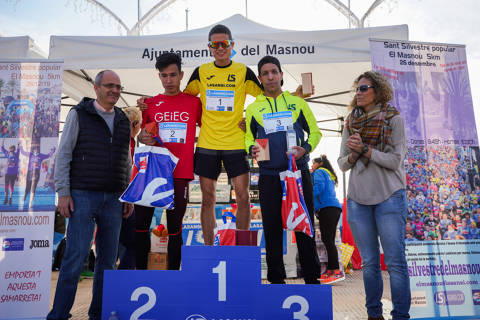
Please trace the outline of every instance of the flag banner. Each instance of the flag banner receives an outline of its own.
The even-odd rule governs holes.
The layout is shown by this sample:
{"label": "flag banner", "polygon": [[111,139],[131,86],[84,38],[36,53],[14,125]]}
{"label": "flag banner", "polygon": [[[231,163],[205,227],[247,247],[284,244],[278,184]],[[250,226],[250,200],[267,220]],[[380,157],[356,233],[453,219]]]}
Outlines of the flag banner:
{"label": "flag banner", "polygon": [[44,319],[48,311],[50,295],[55,197],[54,175],[55,155],[58,140],[62,82],[63,63],[46,60],[15,62],[0,61],[0,243],[0,319]]}
{"label": "flag banner", "polygon": [[480,234],[477,228],[480,212],[478,200],[480,193],[480,184],[478,162],[480,155],[466,58],[465,45],[371,39],[372,68],[387,77],[394,89],[394,98],[391,102],[400,112],[405,121],[407,152],[404,162],[406,170],[408,210],[406,226],[407,259],[409,268],[412,302],[411,314],[413,318],[450,317],[470,317],[480,313],[478,298],[480,276],[476,271],[480,257],[474,249]]}

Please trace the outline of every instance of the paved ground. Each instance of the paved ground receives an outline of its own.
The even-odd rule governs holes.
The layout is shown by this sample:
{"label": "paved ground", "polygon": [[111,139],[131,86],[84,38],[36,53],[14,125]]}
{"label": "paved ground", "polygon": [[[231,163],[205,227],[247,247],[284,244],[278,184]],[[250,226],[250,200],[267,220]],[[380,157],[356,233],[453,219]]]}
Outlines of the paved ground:
{"label": "paved ground", "polygon": [[[360,320],[367,319],[365,308],[363,283],[361,271],[355,271],[352,275],[347,275],[346,280],[332,285],[333,311],[335,320]],[[83,279],[79,284],[74,306],[72,310],[73,320],[81,320],[88,319],[88,310],[91,297],[91,293],[92,279]],[[382,301],[384,306],[384,317],[389,320],[389,314],[391,310],[389,277],[387,272],[382,272],[384,281],[384,297]],[[51,303],[52,305],[58,274],[58,272],[52,272],[51,291]],[[303,280],[297,279],[288,279],[287,283],[291,284],[298,283],[303,283]]]}

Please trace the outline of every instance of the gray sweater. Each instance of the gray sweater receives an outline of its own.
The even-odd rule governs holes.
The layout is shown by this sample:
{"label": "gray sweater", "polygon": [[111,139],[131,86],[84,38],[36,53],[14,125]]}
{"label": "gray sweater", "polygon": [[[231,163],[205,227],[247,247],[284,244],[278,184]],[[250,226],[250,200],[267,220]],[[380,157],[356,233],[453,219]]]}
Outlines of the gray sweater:
{"label": "gray sweater", "polygon": [[360,159],[354,164],[348,163],[348,156],[351,152],[346,145],[347,140],[350,135],[344,127],[342,134],[342,138],[340,155],[337,161],[340,168],[344,172],[351,169],[348,185],[347,197],[360,204],[365,205],[376,205],[386,200],[395,192],[406,187],[406,177],[404,165],[404,161],[406,150],[406,142],[404,124],[403,118],[399,115],[390,118],[390,124],[392,128],[392,134],[383,152],[372,148],[371,157],[368,162],[368,166],[364,165],[365,159]]}

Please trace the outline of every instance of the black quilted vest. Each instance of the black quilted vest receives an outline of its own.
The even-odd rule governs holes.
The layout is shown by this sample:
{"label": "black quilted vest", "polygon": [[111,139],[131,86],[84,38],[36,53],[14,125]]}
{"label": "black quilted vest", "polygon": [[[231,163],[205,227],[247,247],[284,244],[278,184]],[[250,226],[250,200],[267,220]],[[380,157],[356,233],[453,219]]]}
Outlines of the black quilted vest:
{"label": "black quilted vest", "polygon": [[127,185],[127,179],[130,136],[130,123],[123,111],[116,107],[114,109],[115,114],[114,121],[114,134],[112,135],[105,121],[97,112],[93,104],[93,99],[85,98],[73,109],[77,112],[79,124],[79,133],[76,145],[73,151],[72,160],[70,168],[70,185],[72,189],[77,189],[93,191],[112,192],[120,192],[124,191]]}

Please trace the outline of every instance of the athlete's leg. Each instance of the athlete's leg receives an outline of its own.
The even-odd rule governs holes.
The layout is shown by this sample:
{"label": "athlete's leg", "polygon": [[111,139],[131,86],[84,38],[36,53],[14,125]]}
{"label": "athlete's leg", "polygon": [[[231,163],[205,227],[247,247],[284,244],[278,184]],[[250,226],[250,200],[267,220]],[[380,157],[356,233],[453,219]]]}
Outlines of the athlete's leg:
{"label": "athlete's leg", "polygon": [[231,180],[235,191],[235,195],[238,208],[237,211],[237,229],[249,230],[251,216],[250,209],[249,186],[249,180],[250,178],[249,173],[250,167],[248,162],[246,159],[247,153],[243,150],[227,150],[229,151],[224,151],[222,161],[228,176]]}
{"label": "athlete's leg", "polygon": [[238,229],[247,230],[249,229],[251,216],[250,209],[249,186],[249,173],[247,172],[242,174],[231,179],[235,191],[235,195],[238,208],[236,216],[237,216],[237,221],[236,225]]}
{"label": "athlete's leg", "polygon": [[213,232],[216,225],[215,213],[214,209],[216,200],[216,187],[217,181],[212,179],[200,176],[200,184],[202,195],[201,212],[200,212],[203,235],[205,245],[213,245],[214,239],[214,234]]}

